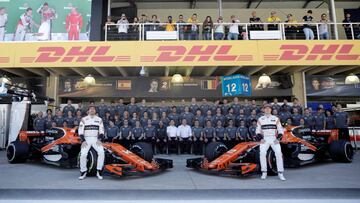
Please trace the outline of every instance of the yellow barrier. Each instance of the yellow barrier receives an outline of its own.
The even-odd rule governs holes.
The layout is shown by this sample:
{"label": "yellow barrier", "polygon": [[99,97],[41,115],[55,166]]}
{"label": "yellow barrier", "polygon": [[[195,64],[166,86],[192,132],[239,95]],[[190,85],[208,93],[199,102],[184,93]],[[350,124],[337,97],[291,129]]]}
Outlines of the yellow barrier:
{"label": "yellow barrier", "polygon": [[49,42],[27,43],[0,43],[0,67],[98,67],[121,66],[241,66],[278,65],[360,65],[360,41],[339,40],[317,41],[292,40],[292,41],[274,41],[161,41],[153,41],[103,42]]}

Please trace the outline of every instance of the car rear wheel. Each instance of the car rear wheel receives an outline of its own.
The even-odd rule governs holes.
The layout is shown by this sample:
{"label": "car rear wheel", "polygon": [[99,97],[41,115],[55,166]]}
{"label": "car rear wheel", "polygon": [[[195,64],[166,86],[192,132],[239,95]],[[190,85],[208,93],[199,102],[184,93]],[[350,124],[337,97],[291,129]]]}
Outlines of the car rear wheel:
{"label": "car rear wheel", "polygon": [[269,149],[266,156],[267,165],[267,169],[268,171],[267,170],[268,175],[273,176],[278,174],[276,161],[276,157],[274,151],[271,149]]}
{"label": "car rear wheel", "polygon": [[333,161],[339,162],[348,163],[352,162],[354,153],[353,147],[352,147],[351,143],[345,140],[337,140],[331,142],[329,148],[329,154]]}
{"label": "car rear wheel", "polygon": [[143,142],[139,142],[137,143],[136,143],[130,147],[130,151],[134,153],[142,158],[148,162],[152,162],[153,158],[153,150],[151,145],[147,143]]}
{"label": "car rear wheel", "polygon": [[26,162],[27,159],[29,155],[29,145],[27,142],[21,141],[12,141],[7,148],[7,156],[9,163],[21,163]]}
{"label": "car rear wheel", "polygon": [[[87,176],[95,176],[97,172],[97,161],[98,157],[97,153],[95,149],[91,148],[88,153],[87,158]],[[80,168],[80,161],[81,151],[78,156],[78,165]]]}
{"label": "car rear wheel", "polygon": [[210,162],[221,156],[223,154],[227,152],[228,150],[227,146],[224,143],[220,142],[212,142],[208,144],[205,149],[205,158]]}

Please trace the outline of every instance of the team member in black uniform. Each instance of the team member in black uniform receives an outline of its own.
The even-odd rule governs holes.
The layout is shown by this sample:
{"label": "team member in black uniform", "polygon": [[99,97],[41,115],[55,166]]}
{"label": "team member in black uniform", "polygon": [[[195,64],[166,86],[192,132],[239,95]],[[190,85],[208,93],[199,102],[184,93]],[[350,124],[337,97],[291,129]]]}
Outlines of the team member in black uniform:
{"label": "team member in black uniform", "polygon": [[194,125],[194,127],[192,127],[193,143],[193,152],[195,155],[199,155],[203,154],[203,146],[204,142],[203,135],[203,128],[200,124],[199,120],[195,120]]}
{"label": "team member in black uniform", "polygon": [[156,130],[156,147],[160,153],[165,153],[165,149],[166,149],[167,142],[166,127],[162,121],[159,122],[159,126]]}

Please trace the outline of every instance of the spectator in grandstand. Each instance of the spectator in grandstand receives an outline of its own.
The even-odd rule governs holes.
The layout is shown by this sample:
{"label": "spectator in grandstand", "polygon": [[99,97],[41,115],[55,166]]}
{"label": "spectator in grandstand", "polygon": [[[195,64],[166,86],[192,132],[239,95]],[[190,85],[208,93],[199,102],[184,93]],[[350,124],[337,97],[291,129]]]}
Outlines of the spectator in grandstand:
{"label": "spectator in grandstand", "polygon": [[222,25],[223,21],[223,17],[221,16],[220,15],[218,19],[217,20],[217,24],[213,27],[215,28],[214,33],[214,39],[217,40],[223,40],[224,38],[225,32],[225,28],[223,24]]}
{"label": "spectator in grandstand", "polygon": [[172,16],[168,16],[168,20],[165,27],[165,31],[175,31],[175,26],[173,22]]}
{"label": "spectator in grandstand", "polygon": [[348,23],[353,23],[351,16],[351,14],[347,13],[345,16],[344,20],[342,21],[343,23],[343,25],[342,25],[344,28],[347,39],[353,39],[353,32],[351,28],[352,27],[351,24]]}
{"label": "spectator in grandstand", "polygon": [[203,40],[211,40],[212,36],[211,37],[213,26],[213,22],[211,16],[207,16],[204,22],[203,23],[203,31],[202,29],[203,36]]}
{"label": "spectator in grandstand", "polygon": [[311,27],[310,23],[313,23],[312,10],[308,10],[307,13],[308,14],[303,17],[304,24],[303,27],[303,31],[305,35],[305,39],[308,40],[313,40],[314,38],[314,33]]}
{"label": "spectator in grandstand", "polygon": [[321,16],[321,20],[318,22],[321,23],[318,27],[319,31],[319,35],[321,40],[328,40],[329,38],[328,26],[329,20],[328,22],[327,16],[324,12]]}
{"label": "spectator in grandstand", "polygon": [[122,17],[117,21],[117,26],[119,35],[119,39],[121,40],[125,40],[127,39],[127,35],[129,27],[129,21],[128,21],[126,16],[124,13],[120,16]]}
{"label": "spectator in grandstand", "polygon": [[107,19],[103,28],[105,31],[106,29],[108,33],[111,31],[114,26],[111,26],[115,24],[112,20],[112,17],[111,16],[107,16]]}
{"label": "spectator in grandstand", "polygon": [[198,40],[199,38],[199,26],[198,24],[199,22],[197,18],[197,14],[195,13],[194,13],[191,18],[189,18],[187,22],[190,23],[188,30],[189,30],[188,35],[188,40]]}
{"label": "spectator in grandstand", "polygon": [[139,32],[140,34],[139,30],[140,24],[139,26],[140,21],[139,21],[138,17],[134,17],[133,22],[133,23],[130,27],[131,39],[134,40],[138,40],[139,38]]}
{"label": "spectator in grandstand", "polygon": [[287,20],[284,22],[288,24],[285,24],[285,33],[286,39],[296,39],[297,37],[298,28],[297,30],[298,25],[293,23],[297,23],[298,22],[294,19],[292,14],[288,14],[287,16]]}
{"label": "spectator in grandstand", "polygon": [[262,24],[256,24],[258,23],[262,23],[261,19],[258,16],[257,18],[257,14],[256,11],[252,11],[251,16],[249,19],[250,24],[251,23],[255,23],[253,24],[251,24],[249,28],[249,30],[263,30],[264,28]]}
{"label": "spectator in grandstand", "polygon": [[159,27],[160,21],[158,19],[157,15],[152,15],[152,19],[151,22],[152,24],[150,26],[150,31],[159,31],[160,29],[160,25]]}
{"label": "spectator in grandstand", "polygon": [[278,23],[281,23],[281,19],[275,14],[277,14],[276,11],[271,11],[270,15],[271,16],[267,18],[267,22],[270,23],[275,23],[273,24],[268,24],[268,30],[278,30]]}
{"label": "spectator in grandstand", "polygon": [[179,15],[179,18],[177,22],[176,22],[178,25],[179,40],[183,40],[185,39],[186,25],[184,25],[186,22],[185,23],[184,19],[183,15]]}
{"label": "spectator in grandstand", "polygon": [[0,41],[4,41],[5,39],[5,35],[6,27],[8,20],[8,14],[6,12],[5,7],[0,7]]}
{"label": "spectator in grandstand", "polygon": [[237,19],[235,15],[231,15],[231,19],[229,27],[229,31],[227,37],[228,40],[238,40],[239,32],[239,25],[240,21]]}

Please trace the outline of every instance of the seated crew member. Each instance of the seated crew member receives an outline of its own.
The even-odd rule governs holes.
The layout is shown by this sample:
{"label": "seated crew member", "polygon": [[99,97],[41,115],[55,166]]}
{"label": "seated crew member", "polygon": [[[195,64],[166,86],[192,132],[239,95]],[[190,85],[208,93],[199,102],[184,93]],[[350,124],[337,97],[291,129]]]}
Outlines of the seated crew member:
{"label": "seated crew member", "polygon": [[105,141],[109,142],[113,142],[116,137],[117,139],[117,137],[119,133],[119,128],[116,126],[115,125],[113,121],[109,121],[109,126],[106,128],[105,133]]}
{"label": "seated crew member", "polygon": [[130,128],[128,120],[124,120],[123,122],[123,126],[120,127],[119,132],[120,132],[119,135],[118,139],[115,140],[120,140],[121,144],[125,147],[128,148],[130,145],[132,141],[131,140],[132,135],[131,134],[131,126]]}
{"label": "seated crew member", "polygon": [[181,150],[186,153],[188,153],[190,154],[191,143],[192,131],[190,126],[188,125],[187,124],[187,119],[183,118],[182,120],[182,124],[179,126],[178,127],[177,135],[179,138]]}
{"label": "seated crew member", "polygon": [[260,145],[260,161],[262,174],[261,179],[266,179],[267,175],[267,166],[266,155],[268,150],[270,146],[275,153],[278,176],[280,180],[284,181],[286,180],[283,174],[284,170],[283,163],[281,148],[278,138],[281,138],[284,132],[284,130],[279,119],[271,114],[271,105],[267,104],[264,107],[265,115],[259,118],[257,125],[256,133],[263,138]]}
{"label": "seated crew member", "polygon": [[148,120],[148,123],[146,127],[144,127],[144,133],[142,138],[140,138],[140,140],[142,139],[146,142],[152,145],[153,149],[156,142],[156,128],[152,125],[152,121],[150,120]]}
{"label": "seated crew member", "polygon": [[237,139],[241,141],[242,142],[244,142],[250,140],[249,135],[249,131],[247,127],[246,126],[245,121],[243,118],[241,121],[240,119],[240,124],[238,125],[240,125],[237,130]]}
{"label": "seated crew member", "polygon": [[212,122],[209,120],[207,120],[206,123],[206,127],[204,129],[204,142],[207,143],[211,142],[215,142],[215,128],[212,127]]}
{"label": "seated crew member", "polygon": [[138,119],[135,124],[135,127],[131,129],[131,139],[133,143],[138,142],[143,135],[144,131],[140,124],[140,122]]}
{"label": "seated crew member", "polygon": [[78,133],[82,143],[81,145],[80,160],[80,171],[81,175],[80,175],[79,179],[82,180],[86,177],[87,173],[87,156],[89,151],[91,147],[96,150],[98,155],[97,164],[97,174],[98,179],[103,179],[102,175],[102,171],[104,162],[104,150],[102,144],[101,139],[103,139],[104,133],[104,126],[101,118],[95,115],[96,111],[94,106],[89,106],[89,114],[80,121]]}

